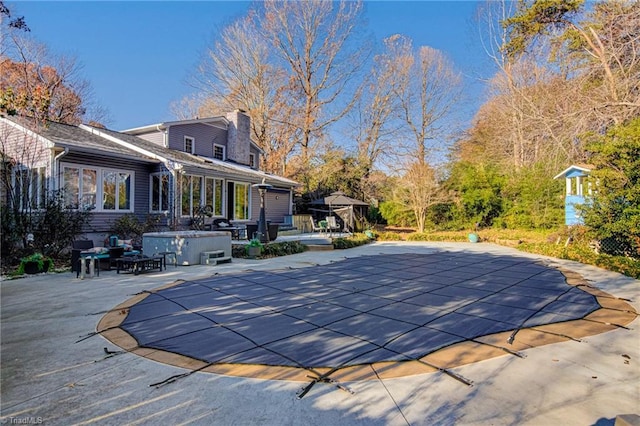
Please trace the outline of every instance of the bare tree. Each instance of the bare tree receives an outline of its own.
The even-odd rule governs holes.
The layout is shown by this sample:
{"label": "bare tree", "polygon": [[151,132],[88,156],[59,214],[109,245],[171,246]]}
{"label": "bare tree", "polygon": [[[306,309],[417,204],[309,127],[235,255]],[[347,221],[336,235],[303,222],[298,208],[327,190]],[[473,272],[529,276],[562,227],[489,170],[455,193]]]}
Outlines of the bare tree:
{"label": "bare tree", "polygon": [[461,77],[454,69],[450,61],[440,52],[432,48],[423,46],[414,51],[411,39],[401,35],[395,35],[385,40],[386,50],[381,60],[385,65],[384,71],[390,88],[391,99],[385,107],[385,113],[395,115],[402,125],[402,130],[394,133],[397,139],[393,149],[398,154],[394,169],[401,177],[393,199],[411,211],[415,217],[419,232],[423,232],[429,208],[445,199],[447,193],[441,186],[435,170],[429,163],[435,159],[435,151],[443,147],[448,134],[447,122],[462,94]]}
{"label": "bare tree", "polygon": [[425,227],[429,209],[437,204],[445,202],[450,200],[450,195],[446,188],[442,185],[436,170],[427,163],[415,159],[407,166],[405,174],[401,178],[395,192],[394,197],[399,204],[405,206],[406,209],[411,211],[415,217],[417,226],[417,231],[421,233],[425,231]]}
{"label": "bare tree", "polygon": [[589,77],[588,81],[590,96],[585,98],[589,107],[604,111],[606,124],[618,124],[631,117],[637,116],[640,109],[639,59],[638,55],[640,39],[640,3],[632,1],[599,2],[585,15],[583,1],[545,0],[538,0],[530,3],[522,2],[514,15],[503,21],[508,34],[502,49],[511,58],[517,58],[539,44],[552,43],[557,47],[550,51],[554,56],[551,60],[568,55],[576,73]]}
{"label": "bare tree", "polygon": [[[375,56],[373,65],[369,75],[365,81],[360,97],[350,115],[353,121],[353,138],[357,145],[357,156],[358,162],[365,172],[365,180],[378,162],[382,157],[390,157],[393,141],[397,140],[402,124],[398,122],[399,106],[398,100],[394,93],[396,82],[397,61],[398,57],[389,51],[385,51]],[[393,47],[392,39],[385,39],[385,45]]]}
{"label": "bare tree", "polygon": [[288,74],[289,91],[292,101],[302,106],[297,113],[283,119],[290,125],[300,130],[301,164],[305,172],[309,171],[310,150],[312,145],[327,128],[342,118],[352,108],[358,92],[355,80],[368,54],[368,44],[356,43],[361,27],[358,26],[362,10],[362,2],[331,2],[318,0],[302,1],[268,1],[264,3],[264,35],[273,48],[273,54],[280,59]]}
{"label": "bare tree", "polygon": [[253,9],[248,15],[237,20],[223,28],[217,40],[205,53],[202,61],[192,79],[192,83],[199,91],[197,98],[189,97],[184,99],[173,108],[176,115],[183,118],[189,117],[219,115],[238,108],[247,112],[251,118],[252,137],[265,152],[262,168],[269,172],[286,173],[286,165],[288,157],[299,140],[297,131],[284,121],[295,107],[288,95],[288,84],[285,72],[276,66],[270,58],[269,46],[260,32],[257,13]]}
{"label": "bare tree", "polygon": [[[637,112],[638,87],[637,32],[628,30],[637,26],[637,8],[625,8],[618,4],[597,4],[590,23],[581,27],[569,20],[580,14],[577,5],[564,3],[557,8],[549,7],[558,4],[555,0],[550,2],[519,3],[519,9],[513,9],[514,2],[488,2],[482,13],[484,31],[483,36],[485,50],[500,70],[490,82],[493,98],[478,114],[476,123],[488,131],[487,123],[492,123],[493,141],[490,152],[511,155],[511,165],[517,168],[527,167],[535,163],[544,164],[548,170],[556,169],[566,163],[584,160],[586,153],[578,136],[589,131],[599,131],[610,123],[623,121]],[[605,67],[600,62],[606,50],[610,64]],[[616,97],[609,92],[615,79]],[[502,117],[495,120],[488,116],[489,111]],[[541,37],[543,26],[549,30],[548,35]],[[624,18],[622,26],[612,15]],[[637,34],[626,38],[622,35]],[[630,78],[635,72],[636,78]]]}
{"label": "bare tree", "polygon": [[442,142],[447,136],[446,119],[450,116],[462,95],[462,83],[461,76],[455,71],[452,63],[446,58],[442,52],[427,46],[422,46],[414,53],[411,40],[404,36],[396,35],[386,40],[389,53],[389,59],[394,65],[393,93],[398,102],[400,115],[412,139],[409,145],[403,148],[407,153],[421,163],[426,163],[431,150],[437,148],[437,144],[429,142],[438,140]]}

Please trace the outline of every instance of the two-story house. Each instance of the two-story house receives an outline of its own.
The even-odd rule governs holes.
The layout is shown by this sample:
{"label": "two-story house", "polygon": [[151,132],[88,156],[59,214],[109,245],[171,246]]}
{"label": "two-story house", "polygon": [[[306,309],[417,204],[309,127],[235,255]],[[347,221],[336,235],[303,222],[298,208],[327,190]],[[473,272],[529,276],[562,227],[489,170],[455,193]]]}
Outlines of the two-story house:
{"label": "two-story house", "polygon": [[259,169],[261,150],[250,139],[250,118],[241,111],[235,111],[225,116],[160,123],[119,132],[85,125],[74,126],[51,122],[40,124],[28,119],[12,116],[0,116],[0,149],[6,164],[11,168],[10,186],[22,205],[37,209],[41,205],[46,191],[63,188],[69,207],[93,209],[93,219],[87,234],[98,241],[104,237],[113,221],[124,214],[133,213],[142,221],[149,214],[161,215],[162,225],[168,229],[188,229],[198,206],[208,206],[215,217],[224,217],[237,224],[255,222],[259,215],[259,193],[252,185],[264,181],[272,186],[266,193],[266,219],[280,224],[292,211],[294,181],[263,172]]}

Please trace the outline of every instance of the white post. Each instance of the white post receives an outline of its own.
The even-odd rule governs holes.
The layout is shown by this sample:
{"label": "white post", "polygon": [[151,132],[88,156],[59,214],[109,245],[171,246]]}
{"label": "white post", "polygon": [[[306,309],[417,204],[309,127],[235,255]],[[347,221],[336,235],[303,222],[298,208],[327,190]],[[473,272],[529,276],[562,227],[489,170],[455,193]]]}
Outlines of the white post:
{"label": "white post", "polygon": [[584,195],[583,194],[581,177],[577,175],[576,180],[576,194],[580,196]]}
{"label": "white post", "polygon": [[80,256],[79,261],[80,264],[79,265],[80,271],[79,269],[80,274],[79,277],[81,280],[85,278],[86,271],[85,268],[86,268],[85,259],[84,257]]}

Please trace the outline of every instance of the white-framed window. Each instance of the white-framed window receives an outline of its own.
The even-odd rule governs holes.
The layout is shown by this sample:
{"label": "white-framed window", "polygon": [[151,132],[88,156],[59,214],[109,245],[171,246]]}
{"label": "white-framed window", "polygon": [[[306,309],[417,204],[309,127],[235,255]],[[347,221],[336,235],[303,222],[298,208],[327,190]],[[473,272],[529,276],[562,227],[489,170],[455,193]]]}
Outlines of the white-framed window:
{"label": "white-framed window", "polygon": [[63,167],[63,177],[62,188],[64,189],[65,205],[67,208],[78,209],[97,209],[98,191],[98,179],[99,175],[98,170],[99,169],[79,166],[67,165]]}
{"label": "white-framed window", "polygon": [[234,201],[233,210],[233,220],[246,220],[250,219],[250,184],[241,182],[233,182],[233,203]]}
{"label": "white-framed window", "polygon": [[132,171],[66,164],[62,164],[62,188],[64,189],[65,205],[70,208],[94,209],[98,211],[125,211],[129,212],[133,211],[133,204],[134,172]]}
{"label": "white-framed window", "polygon": [[132,175],[130,172],[109,170],[102,170],[102,209],[110,211],[131,211],[131,195],[132,187],[131,183]]}
{"label": "white-framed window", "polygon": [[256,159],[256,154],[252,153],[251,153],[249,155],[249,164],[251,168],[257,168]]}
{"label": "white-framed window", "polygon": [[205,178],[204,205],[211,207],[214,216],[224,216],[224,182],[222,179],[207,177]]}
{"label": "white-framed window", "polygon": [[170,189],[169,187],[170,177],[168,173],[153,173],[150,177],[150,211],[154,213],[165,212],[169,210],[169,197]]}
{"label": "white-framed window", "polygon": [[18,207],[22,210],[35,209],[39,209],[44,207],[46,201],[47,191],[47,186],[46,167],[39,167],[29,168],[21,166],[12,171],[12,176],[14,193]]}
{"label": "white-framed window", "polygon": [[213,147],[213,157],[216,159],[224,161],[226,159],[225,154],[226,154],[225,149],[226,147],[223,145],[214,144]]}
{"label": "white-framed window", "polygon": [[202,193],[202,176],[182,175],[181,180],[181,215],[191,217],[193,214],[196,208],[200,206],[202,201],[201,197]]}
{"label": "white-framed window", "polygon": [[188,136],[184,136],[184,151],[188,153],[193,154],[194,153],[195,145],[195,139],[192,137]]}

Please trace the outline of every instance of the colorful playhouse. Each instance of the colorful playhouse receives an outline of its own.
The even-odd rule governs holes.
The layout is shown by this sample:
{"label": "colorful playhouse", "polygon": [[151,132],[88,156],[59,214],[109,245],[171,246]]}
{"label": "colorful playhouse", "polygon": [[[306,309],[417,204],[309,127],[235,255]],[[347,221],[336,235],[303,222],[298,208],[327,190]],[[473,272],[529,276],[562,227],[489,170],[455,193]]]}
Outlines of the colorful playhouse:
{"label": "colorful playhouse", "polygon": [[564,177],[566,181],[565,198],[565,225],[578,225],[583,224],[583,219],[577,206],[585,203],[588,196],[592,194],[592,183],[588,177],[593,166],[587,165],[572,165],[554,177],[556,179]]}

